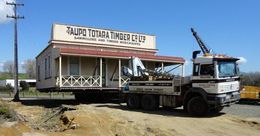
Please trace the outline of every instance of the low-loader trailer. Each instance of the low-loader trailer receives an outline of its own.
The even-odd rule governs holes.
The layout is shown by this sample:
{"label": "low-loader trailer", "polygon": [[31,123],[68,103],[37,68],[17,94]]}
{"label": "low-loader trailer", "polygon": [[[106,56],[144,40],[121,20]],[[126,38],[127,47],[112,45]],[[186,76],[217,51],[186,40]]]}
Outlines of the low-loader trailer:
{"label": "low-loader trailer", "polygon": [[192,28],[191,30],[203,53],[202,57],[197,55],[201,52],[199,51],[194,51],[192,60],[193,64],[193,71],[191,76],[186,77],[178,75],[172,75],[166,72],[157,72],[146,69],[139,58],[133,56],[130,60],[130,68],[123,67],[123,71],[124,75],[127,75],[130,79],[128,86],[128,88],[123,91],[126,97],[126,103],[129,108],[141,108],[147,110],[155,110],[159,108],[159,106],[170,108],[174,108],[183,106],[184,110],[185,110],[192,115],[201,116],[211,112],[219,113],[224,106],[228,106],[239,101],[240,97],[240,80],[238,66],[236,62],[240,59],[223,55],[212,54],[210,49],[207,48],[195,31]]}

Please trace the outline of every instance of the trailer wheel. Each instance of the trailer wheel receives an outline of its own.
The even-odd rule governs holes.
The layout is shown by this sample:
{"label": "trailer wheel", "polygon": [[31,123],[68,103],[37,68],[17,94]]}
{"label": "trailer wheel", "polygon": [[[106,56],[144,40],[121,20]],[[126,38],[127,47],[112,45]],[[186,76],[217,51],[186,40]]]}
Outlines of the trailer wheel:
{"label": "trailer wheel", "polygon": [[159,108],[159,101],[158,96],[154,95],[144,95],[142,96],[141,105],[144,110],[154,110]]}
{"label": "trailer wheel", "polygon": [[138,109],[140,106],[140,96],[136,94],[129,94],[127,97],[127,107],[131,109]]}
{"label": "trailer wheel", "polygon": [[208,105],[204,99],[200,96],[195,96],[197,97],[194,97],[189,100],[187,105],[187,109],[189,113],[190,114],[194,116],[201,116],[205,115],[208,111]]}

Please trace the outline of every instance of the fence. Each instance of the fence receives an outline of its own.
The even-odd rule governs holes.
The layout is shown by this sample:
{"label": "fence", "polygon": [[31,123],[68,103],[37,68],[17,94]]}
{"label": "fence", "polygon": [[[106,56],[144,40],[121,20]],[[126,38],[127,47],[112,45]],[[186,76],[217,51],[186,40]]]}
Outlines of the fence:
{"label": "fence", "polygon": [[87,76],[81,75],[83,76],[66,75],[68,76],[63,75],[61,78],[62,80],[60,85],[60,79],[58,76],[56,79],[56,85],[62,87],[100,87],[100,77]]}

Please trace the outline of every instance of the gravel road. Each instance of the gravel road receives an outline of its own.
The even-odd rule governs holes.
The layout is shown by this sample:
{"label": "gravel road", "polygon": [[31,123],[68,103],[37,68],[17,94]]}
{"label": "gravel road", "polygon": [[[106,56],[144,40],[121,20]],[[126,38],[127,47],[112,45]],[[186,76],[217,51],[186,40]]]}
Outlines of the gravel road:
{"label": "gravel road", "polygon": [[[222,112],[223,113],[227,114],[234,115],[247,118],[259,118],[260,120],[260,102],[257,104],[236,104],[232,105],[229,107],[225,107]],[[53,102],[57,104],[57,105],[74,103],[74,104],[78,102],[74,100],[75,99],[70,97],[66,98],[56,98],[58,97],[50,99],[48,98],[22,98],[20,99],[24,101],[22,102],[28,103],[26,104],[30,103],[33,105],[35,104],[32,104],[38,101],[36,100],[41,100],[43,106],[44,104],[45,103],[51,103]],[[172,112],[168,114],[183,114],[183,112],[176,112],[177,111],[182,111],[182,108],[178,108],[175,110],[173,110],[174,112],[168,111],[164,111],[167,112]],[[3,98],[1,99],[8,100],[12,100],[12,98]],[[37,105],[36,103],[35,105]],[[123,105],[125,105],[124,103]]]}
{"label": "gravel road", "polygon": [[232,105],[229,107],[225,107],[222,112],[228,114],[230,114],[243,117],[248,118],[260,118],[260,104],[256,105],[239,104],[234,104],[236,105]]}

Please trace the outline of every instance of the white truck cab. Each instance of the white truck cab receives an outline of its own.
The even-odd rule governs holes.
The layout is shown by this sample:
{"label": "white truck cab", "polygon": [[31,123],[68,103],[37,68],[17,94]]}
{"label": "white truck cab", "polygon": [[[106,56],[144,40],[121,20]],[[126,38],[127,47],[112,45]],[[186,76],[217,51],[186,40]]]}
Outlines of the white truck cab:
{"label": "white truck cab", "polygon": [[213,106],[218,107],[226,106],[230,105],[230,104],[238,101],[240,97],[239,88],[240,90],[240,84],[239,69],[237,63],[235,62],[239,60],[239,59],[222,55],[208,55],[210,54],[198,57],[197,57],[193,59],[193,72],[191,80],[192,84],[192,88],[200,89],[206,92],[207,95],[206,95],[208,103]]}

